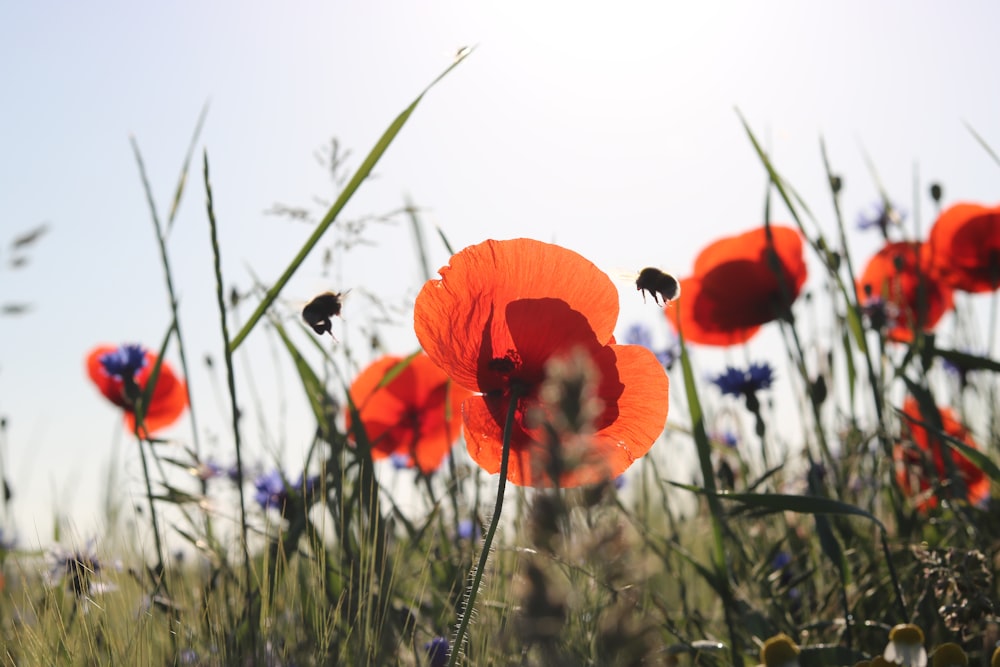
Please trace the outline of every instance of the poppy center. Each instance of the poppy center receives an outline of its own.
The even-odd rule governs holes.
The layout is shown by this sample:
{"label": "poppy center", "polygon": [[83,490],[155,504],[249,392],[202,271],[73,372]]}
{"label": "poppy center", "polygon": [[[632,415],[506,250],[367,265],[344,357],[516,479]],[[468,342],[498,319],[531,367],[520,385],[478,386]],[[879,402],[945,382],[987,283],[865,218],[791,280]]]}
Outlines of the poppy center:
{"label": "poppy center", "polygon": [[523,364],[520,356],[517,351],[513,349],[508,349],[503,357],[495,357],[488,362],[489,369],[503,376],[505,380],[509,380],[511,375]]}

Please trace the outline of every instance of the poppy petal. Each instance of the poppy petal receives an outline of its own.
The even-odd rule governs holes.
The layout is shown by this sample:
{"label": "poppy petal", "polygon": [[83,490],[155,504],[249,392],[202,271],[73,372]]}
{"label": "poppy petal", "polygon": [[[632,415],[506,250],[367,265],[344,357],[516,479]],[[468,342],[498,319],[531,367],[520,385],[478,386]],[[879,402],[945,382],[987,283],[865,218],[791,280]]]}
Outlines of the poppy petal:
{"label": "poppy petal", "polygon": [[893,242],[883,247],[868,262],[858,281],[858,294],[863,306],[869,304],[876,299],[891,305],[898,312],[887,334],[890,339],[901,342],[910,342],[913,338],[913,332],[917,322],[922,322],[924,331],[931,331],[945,313],[953,307],[952,290],[931,276],[926,265],[921,263],[922,246],[921,242]]}
{"label": "poppy petal", "polygon": [[788,227],[773,225],[718,240],[705,248],[694,261],[694,275],[681,281],[680,298],[675,309],[666,309],[667,318],[689,341],[702,344],[726,346],[745,342],[755,335],[762,325],[780,317],[797,297],[807,277],[801,237],[796,230]]}
{"label": "poppy petal", "polygon": [[[450,451],[461,432],[461,404],[470,392],[450,383],[448,377],[426,355],[422,354],[415,357],[385,385],[381,386],[387,373],[402,361],[402,357],[386,356],[373,363],[358,375],[350,389],[350,395],[357,408],[372,446],[372,457],[377,460],[397,454],[416,464],[426,474],[435,471]],[[351,428],[351,418],[349,410],[346,416],[349,433]],[[446,414],[446,402],[451,403]]]}
{"label": "poppy petal", "polygon": [[[187,389],[185,382],[176,375],[170,365],[161,362],[157,383],[145,412],[144,421],[145,431],[139,435],[146,438],[151,433],[171,425],[181,416],[188,405]],[[125,386],[123,380],[106,372],[101,359],[106,355],[116,352],[120,347],[111,345],[101,345],[91,350],[87,358],[87,369],[89,377],[101,393],[113,404],[123,409],[123,418],[126,426],[131,433],[136,431],[136,419],[133,407],[125,395]],[[156,354],[146,350],[145,355],[145,365],[135,373],[136,386],[144,392],[158,358]]]}
{"label": "poppy petal", "polygon": [[[187,388],[185,382],[176,376],[172,368],[167,363],[161,363],[156,385],[144,416],[144,427],[151,433],[171,425],[181,416],[188,405]],[[158,356],[148,351],[146,357],[146,365],[136,374],[136,380],[139,387],[145,390]],[[135,430],[135,415],[130,411],[125,414],[126,423],[130,430]]]}
{"label": "poppy petal", "polygon": [[457,383],[470,390],[487,391],[496,387],[483,387],[480,383],[487,362],[502,358],[514,347],[507,320],[507,305],[517,300],[546,298],[554,295],[585,317],[599,342],[605,343],[611,338],[618,314],[618,291],[608,276],[588,260],[566,248],[524,238],[504,241],[491,240],[465,249],[453,256],[448,265],[439,271],[442,278],[426,282],[417,297],[414,310],[415,332],[425,352]]}
{"label": "poppy petal", "polygon": [[955,289],[970,292],[990,292],[1000,288],[1000,206],[988,207],[971,203],[959,203],[944,210],[931,229],[925,251],[929,263],[940,279]]}
{"label": "poppy petal", "polygon": [[[646,454],[661,433],[666,420],[669,394],[669,381],[662,367],[650,351],[635,345],[611,345],[601,348],[592,358],[601,376],[597,397],[605,405],[595,424],[596,433],[572,436],[560,440],[560,457],[570,462],[560,476],[559,486],[566,487],[597,483],[620,475],[638,458]],[[506,414],[510,398],[502,396],[472,396],[463,405],[468,450],[473,459],[490,474],[500,471],[503,439],[503,418],[498,419],[498,413]],[[508,480],[515,484],[529,486],[552,486],[548,470],[552,466],[550,447],[535,438],[541,435],[526,428],[523,419],[516,418],[513,423]],[[523,415],[534,405],[538,405],[538,396],[522,398],[517,413]]]}
{"label": "poppy petal", "polygon": [[[912,396],[906,399],[903,406],[904,423],[914,444],[929,457],[938,478],[944,480],[948,478],[947,468],[942,451],[945,446],[937,435],[921,424],[926,422],[918,403]],[[896,463],[896,477],[901,489],[909,495],[914,495],[931,489],[931,484],[921,469],[921,456],[901,443],[893,450]],[[976,505],[980,504],[990,496],[990,481],[984,472],[958,451],[952,449],[949,454],[966,486],[968,502]],[[975,449],[980,449],[968,429],[956,419],[955,413],[947,408],[938,408],[942,426],[942,432]],[[930,495],[918,501],[917,506],[922,512],[939,504],[936,496]]]}
{"label": "poppy petal", "polygon": [[87,371],[91,380],[106,399],[121,408],[126,408],[127,404],[124,399],[122,381],[108,374],[104,369],[100,359],[104,356],[117,350],[118,346],[108,345],[99,345],[88,354],[87,361]]}

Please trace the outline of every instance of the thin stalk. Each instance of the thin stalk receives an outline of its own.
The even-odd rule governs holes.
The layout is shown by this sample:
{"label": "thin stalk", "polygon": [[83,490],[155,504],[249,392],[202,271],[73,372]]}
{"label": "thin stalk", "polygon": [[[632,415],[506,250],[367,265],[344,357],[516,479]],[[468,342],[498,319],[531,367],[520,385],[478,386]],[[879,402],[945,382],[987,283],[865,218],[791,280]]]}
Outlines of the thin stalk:
{"label": "thin stalk", "polygon": [[[184,189],[189,162],[202,127],[207,111],[207,104],[203,109],[198,121],[191,141],[168,217],[166,234],[160,220],[143,160],[135,137],[131,136],[130,141],[140,174],[151,215],[165,278],[171,312],[177,337],[179,355],[182,373],[186,381],[184,383],[192,432],[192,442],[195,455],[200,463],[201,457],[200,439],[195,407],[191,397],[191,374],[189,370],[178,305],[179,303],[173,283],[173,277],[166,246],[166,236],[175,219]],[[210,513],[204,513],[204,528],[209,542],[214,542],[211,518]],[[207,479],[200,479],[200,491],[202,496],[207,496]]]}
{"label": "thin stalk", "polygon": [[478,563],[475,569],[471,586],[451,650],[447,667],[455,667],[467,633],[469,623],[495,534],[499,523],[503,502],[509,464],[510,446],[513,428],[513,422],[518,402],[522,393],[515,388],[511,393],[510,402],[505,421],[497,495],[492,519],[486,534]]}
{"label": "thin stalk", "polygon": [[153,597],[161,590],[166,590],[164,579],[164,564],[163,551],[158,520],[154,500],[149,468],[144,445],[146,441],[140,434],[142,427],[137,420],[135,433],[139,441],[139,447],[147,498],[149,506],[157,559],[157,564],[155,570]]}
{"label": "thin stalk", "polygon": [[[206,189],[206,203],[213,256],[213,265],[216,281],[216,293],[220,316],[220,324],[224,347],[224,356],[227,374],[227,382],[230,399],[230,407],[236,457],[237,478],[242,481],[244,477],[244,471],[239,424],[239,413],[236,394],[233,360],[233,350],[230,345],[230,339],[226,316],[226,309],[216,219],[214,213],[212,193],[210,184],[208,156],[206,151],[203,155],[204,182]],[[241,482],[238,487],[239,494],[241,540],[245,569],[245,584],[246,608],[248,612],[252,609],[253,595],[253,584],[252,567],[248,544],[248,522],[247,518],[244,486]],[[250,621],[251,643],[256,645],[256,631],[254,623]]]}
{"label": "thin stalk", "polygon": [[[184,342],[178,309],[179,302],[174,287],[172,273],[166,247],[166,240],[156,207],[142,157],[134,135],[129,139],[135,156],[151,214],[165,277],[171,311],[177,333],[179,354],[182,370],[184,376],[192,427],[192,442],[196,453],[200,458],[200,442],[194,407],[191,401],[190,386],[191,375],[188,368]],[[176,212],[180,193],[175,194],[175,199],[171,212],[171,223]]]}

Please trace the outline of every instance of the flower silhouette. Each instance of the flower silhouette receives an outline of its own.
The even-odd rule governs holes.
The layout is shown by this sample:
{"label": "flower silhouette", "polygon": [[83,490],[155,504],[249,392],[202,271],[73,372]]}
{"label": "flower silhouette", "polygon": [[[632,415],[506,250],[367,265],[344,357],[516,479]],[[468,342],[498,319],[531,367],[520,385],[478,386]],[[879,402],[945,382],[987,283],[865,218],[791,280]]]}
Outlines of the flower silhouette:
{"label": "flower silhouette", "polygon": [[693,274],[681,281],[681,295],[675,306],[664,310],[675,329],[679,328],[688,341],[707,345],[726,346],[745,342],[755,335],[762,324],[787,316],[807,277],[801,238],[797,231],[788,227],[771,225],[716,241],[704,249],[695,260]]}
{"label": "flower silhouette", "polygon": [[[921,425],[927,422],[916,399],[909,396],[903,404],[904,428],[916,448],[903,443],[898,443],[895,448],[896,476],[901,489],[908,495],[919,495],[918,508],[925,511],[938,505],[937,496],[926,492],[931,490],[930,476],[935,475],[939,480],[948,481],[949,476],[942,449],[948,447],[950,456],[959,476],[966,486],[967,499],[974,505],[980,505],[990,497],[990,480],[977,466],[960,453],[942,442],[940,436]],[[950,409],[939,409],[943,433],[956,439],[973,448],[979,449],[967,428],[960,423]]]}
{"label": "flower silhouette", "polygon": [[1000,288],[1000,206],[990,207],[969,203],[959,203],[948,208],[942,212],[932,227],[924,251],[929,266],[938,279],[955,289],[968,292],[990,292]]}
{"label": "flower silhouette", "polygon": [[[137,432],[136,416],[135,412],[137,403],[145,390],[157,361],[157,355],[136,344],[126,344],[121,346],[101,345],[91,350],[87,358],[87,367],[89,376],[100,392],[111,402],[124,410],[124,422],[130,431]],[[161,363],[156,385],[144,411],[142,428],[138,432],[144,437],[153,432],[171,425],[181,416],[188,404],[187,390],[184,381],[178,377],[167,363]]]}
{"label": "flower silhouette", "polygon": [[[537,486],[578,486],[614,478],[647,452],[662,431],[667,416],[669,381],[663,368],[650,350],[639,346],[614,344],[613,333],[619,310],[617,289],[609,278],[588,260],[565,248],[528,239],[490,240],[458,252],[440,272],[441,278],[426,282],[415,302],[415,332],[426,353],[458,384],[479,394],[465,399],[463,413],[468,450],[473,459],[490,474],[500,471],[504,428],[511,402],[515,400],[508,478],[514,484]],[[574,403],[581,418],[568,432],[547,428],[559,421],[557,413],[569,413]],[[560,457],[574,461],[572,466],[555,465]],[[553,432],[561,436],[553,447]]]}
{"label": "flower silhouette", "polygon": [[[404,359],[397,356],[385,356],[370,365],[357,376],[350,389],[351,399],[358,410],[375,459],[390,457],[402,467],[418,467],[425,475],[438,468],[459,436],[461,427],[461,404],[472,393],[450,382],[448,376],[423,353],[411,359],[399,373],[383,384],[387,374]],[[351,418],[348,410],[347,418],[348,432],[351,432]]]}
{"label": "flower silhouette", "polygon": [[858,281],[858,294],[862,308],[869,312],[879,312],[882,316],[869,319],[876,325],[884,326],[890,339],[902,342],[913,340],[913,332],[918,324],[924,331],[930,331],[953,305],[952,290],[931,276],[927,263],[921,261],[921,242],[894,242],[886,245],[870,259]]}

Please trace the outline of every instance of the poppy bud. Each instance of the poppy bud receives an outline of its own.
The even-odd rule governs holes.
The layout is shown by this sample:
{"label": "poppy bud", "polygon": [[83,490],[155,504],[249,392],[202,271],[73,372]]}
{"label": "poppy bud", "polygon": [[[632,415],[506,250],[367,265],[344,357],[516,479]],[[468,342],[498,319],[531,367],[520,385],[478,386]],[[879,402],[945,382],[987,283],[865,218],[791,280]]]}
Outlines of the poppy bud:
{"label": "poppy bud", "polygon": [[943,190],[941,185],[937,183],[932,183],[929,189],[931,197],[935,203],[940,203],[943,194]]}

